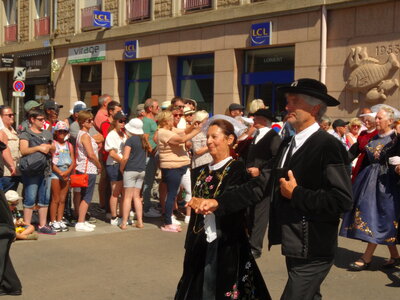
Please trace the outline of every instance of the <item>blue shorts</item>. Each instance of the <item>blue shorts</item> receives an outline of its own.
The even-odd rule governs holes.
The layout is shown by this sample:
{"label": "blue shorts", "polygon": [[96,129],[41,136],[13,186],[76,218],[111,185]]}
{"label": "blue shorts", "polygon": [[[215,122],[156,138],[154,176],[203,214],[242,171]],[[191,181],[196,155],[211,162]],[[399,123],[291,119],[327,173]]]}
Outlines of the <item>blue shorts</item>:
{"label": "blue shorts", "polygon": [[50,201],[51,180],[49,176],[40,175],[36,176],[32,176],[22,175],[22,180],[24,187],[24,195],[23,206],[26,208],[34,208],[36,199],[38,199],[38,205],[44,207],[48,206]]}
{"label": "blue shorts", "polygon": [[[51,179],[56,179],[64,181],[62,177],[58,174],[54,172],[52,172],[51,175]],[[62,171],[66,171],[69,167],[70,166],[56,166]]]}
{"label": "blue shorts", "polygon": [[123,176],[119,169],[120,169],[120,164],[115,164],[111,165],[106,165],[106,169],[108,177],[111,182],[115,181],[119,181],[123,180]]}
{"label": "blue shorts", "polygon": [[[92,200],[95,188],[96,182],[96,174],[88,174],[89,178],[88,187],[81,187],[81,200],[85,200],[84,201],[89,204]],[[76,171],[76,174],[83,174],[83,172]]]}

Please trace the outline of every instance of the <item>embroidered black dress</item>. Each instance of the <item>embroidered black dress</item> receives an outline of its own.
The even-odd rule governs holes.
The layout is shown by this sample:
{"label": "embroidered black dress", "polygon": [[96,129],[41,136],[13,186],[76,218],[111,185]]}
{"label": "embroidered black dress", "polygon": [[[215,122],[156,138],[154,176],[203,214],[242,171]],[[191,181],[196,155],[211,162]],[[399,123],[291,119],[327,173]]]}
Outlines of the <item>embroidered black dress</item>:
{"label": "embroidered black dress", "polygon": [[[208,242],[206,232],[208,221],[205,227],[205,216],[192,213],[187,233],[185,245],[186,252],[184,260],[184,270],[177,289],[175,300],[208,300],[231,299],[253,299],[266,300],[271,299],[265,283],[252,255],[245,228],[244,209],[236,213],[220,217],[215,217],[215,223],[217,236],[215,240]],[[194,185],[193,197],[214,198],[231,185],[243,183],[246,179],[246,174],[244,166],[241,162],[230,160],[217,170],[211,171],[208,166],[202,167]]]}

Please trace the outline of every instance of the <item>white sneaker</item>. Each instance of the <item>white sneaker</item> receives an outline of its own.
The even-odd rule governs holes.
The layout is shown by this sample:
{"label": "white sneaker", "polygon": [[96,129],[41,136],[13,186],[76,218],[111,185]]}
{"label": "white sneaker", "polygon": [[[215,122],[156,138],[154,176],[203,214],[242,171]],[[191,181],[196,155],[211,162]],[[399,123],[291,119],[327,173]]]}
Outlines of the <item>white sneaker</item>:
{"label": "white sneaker", "polygon": [[190,216],[185,216],[184,222],[187,224],[190,222]]}
{"label": "white sneaker", "polygon": [[90,232],[94,231],[94,229],[89,227],[83,222],[80,222],[76,223],[75,227],[75,231],[86,232]]}
{"label": "white sneaker", "polygon": [[121,219],[117,217],[114,219],[111,218],[110,220],[110,224],[113,226],[117,226],[120,225],[121,221]]}
{"label": "white sneaker", "polygon": [[52,230],[56,232],[60,232],[62,231],[60,223],[56,221],[52,221],[54,222],[50,222],[49,225]]}
{"label": "white sneaker", "polygon": [[143,213],[144,216],[147,217],[153,218],[154,217],[161,217],[161,213],[157,210],[155,208],[151,207],[148,211]]}
{"label": "white sneaker", "polygon": [[60,227],[62,232],[66,232],[70,230],[69,229],[65,223],[61,220],[61,221],[58,222],[58,223]]}
{"label": "white sneaker", "polygon": [[97,226],[86,221],[84,223],[87,227],[95,229],[93,228],[97,228],[95,227]]}
{"label": "white sneaker", "polygon": [[172,224],[177,225],[181,225],[181,222],[177,220],[175,216],[173,215],[171,216],[172,222]]}

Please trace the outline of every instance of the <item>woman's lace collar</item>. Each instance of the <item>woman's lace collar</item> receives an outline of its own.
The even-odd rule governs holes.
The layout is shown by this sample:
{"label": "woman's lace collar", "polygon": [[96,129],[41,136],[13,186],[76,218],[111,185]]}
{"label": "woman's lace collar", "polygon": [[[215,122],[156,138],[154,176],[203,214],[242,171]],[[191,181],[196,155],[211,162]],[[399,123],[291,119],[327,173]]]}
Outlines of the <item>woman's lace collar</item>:
{"label": "woman's lace collar", "polygon": [[211,171],[215,171],[221,168],[228,162],[232,159],[234,159],[230,156],[221,161],[213,165],[212,164],[211,162],[209,165],[209,170]]}

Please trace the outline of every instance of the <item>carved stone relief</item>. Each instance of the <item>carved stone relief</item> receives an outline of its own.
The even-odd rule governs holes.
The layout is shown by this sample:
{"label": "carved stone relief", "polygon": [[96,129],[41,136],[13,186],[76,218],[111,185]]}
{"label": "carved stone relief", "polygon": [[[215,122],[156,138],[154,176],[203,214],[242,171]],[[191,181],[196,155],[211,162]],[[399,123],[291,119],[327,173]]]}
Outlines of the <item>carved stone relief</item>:
{"label": "carved stone relief", "polygon": [[347,59],[347,63],[350,70],[346,83],[347,88],[353,91],[353,102],[357,103],[359,98],[358,92],[364,94],[366,102],[374,103],[386,100],[388,93],[393,93],[399,86],[399,82],[397,78],[394,78],[396,71],[400,68],[400,64],[394,53],[390,53],[386,62],[382,63],[374,57],[369,57],[365,47],[357,47],[352,49]]}

